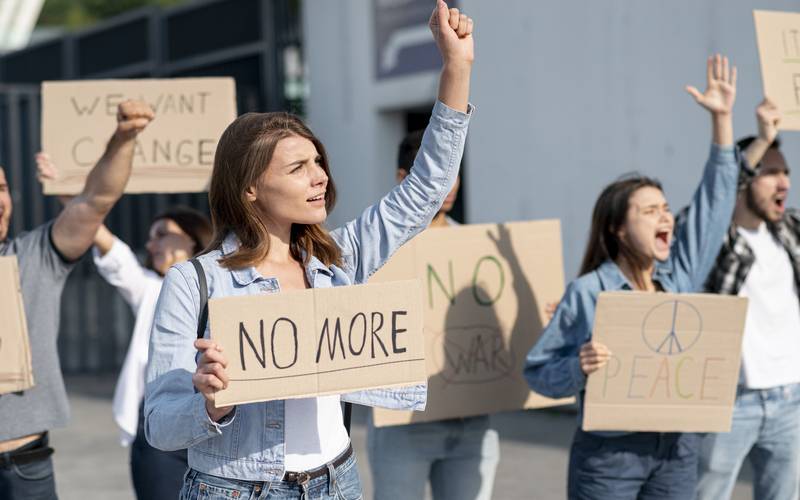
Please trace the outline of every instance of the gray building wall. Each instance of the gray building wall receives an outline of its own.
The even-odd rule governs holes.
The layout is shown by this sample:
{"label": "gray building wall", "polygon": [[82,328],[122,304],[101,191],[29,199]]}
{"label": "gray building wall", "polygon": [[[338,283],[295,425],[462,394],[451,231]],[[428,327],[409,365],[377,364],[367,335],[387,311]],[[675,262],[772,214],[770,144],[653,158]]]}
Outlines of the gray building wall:
{"label": "gray building wall", "polygon": [[[460,0],[460,7],[476,19],[476,59],[471,97],[477,108],[469,134],[465,167],[468,180],[465,192],[468,223],[557,218],[562,222],[567,277],[575,276],[586,239],[592,206],[603,186],[625,172],[638,171],[660,178],[675,211],[688,202],[699,178],[710,145],[710,118],[683,89],[688,84],[705,88],[705,57],[718,50],[730,56],[740,70],[734,123],[736,137],[756,132],[754,108],[763,96],[751,9],[797,10],[800,3],[786,0],[766,0],[756,3],[742,0],[600,1]],[[403,109],[432,104],[436,94],[437,72],[380,81],[374,79],[373,4],[371,0],[304,1],[305,50],[310,78],[308,119],[329,150],[341,200],[330,219],[332,227],[350,219],[394,184],[394,150],[403,133]],[[782,134],[789,164],[800,165],[800,141],[790,132]],[[800,205],[798,189],[790,193],[790,205]]]}

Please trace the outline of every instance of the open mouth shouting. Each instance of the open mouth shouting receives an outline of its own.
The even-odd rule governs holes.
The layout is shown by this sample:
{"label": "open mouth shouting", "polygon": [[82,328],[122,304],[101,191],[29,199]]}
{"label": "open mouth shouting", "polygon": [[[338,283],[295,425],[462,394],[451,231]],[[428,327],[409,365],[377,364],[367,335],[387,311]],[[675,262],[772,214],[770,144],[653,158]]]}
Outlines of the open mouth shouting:
{"label": "open mouth shouting", "polygon": [[773,206],[779,213],[783,214],[785,210],[785,203],[786,193],[776,195],[773,199]]}
{"label": "open mouth shouting", "polygon": [[670,244],[671,240],[672,231],[667,228],[657,229],[655,236],[655,246],[657,251],[662,252],[669,251]]}

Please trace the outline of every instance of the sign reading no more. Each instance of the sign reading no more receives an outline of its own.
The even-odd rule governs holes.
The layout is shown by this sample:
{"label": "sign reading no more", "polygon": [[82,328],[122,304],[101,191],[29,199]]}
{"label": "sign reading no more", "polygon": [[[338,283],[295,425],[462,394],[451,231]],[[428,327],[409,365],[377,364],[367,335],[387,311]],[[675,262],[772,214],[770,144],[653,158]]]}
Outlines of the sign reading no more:
{"label": "sign reading no more", "polygon": [[364,285],[284,292],[274,294],[210,299],[209,304],[211,338],[221,346],[228,357],[227,373],[230,380],[228,388],[215,394],[216,406],[281,399],[319,396],[376,388],[407,386],[426,382],[420,285],[416,280],[373,285]]}

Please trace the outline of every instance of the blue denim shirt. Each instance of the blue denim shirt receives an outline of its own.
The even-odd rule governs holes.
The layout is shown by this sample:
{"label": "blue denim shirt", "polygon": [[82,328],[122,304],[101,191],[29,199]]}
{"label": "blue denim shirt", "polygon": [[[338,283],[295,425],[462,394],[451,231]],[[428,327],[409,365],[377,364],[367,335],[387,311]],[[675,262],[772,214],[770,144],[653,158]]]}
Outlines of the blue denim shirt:
{"label": "blue denim shirt", "polygon": [[[557,398],[575,396],[579,398],[579,422],[582,422],[583,393],[587,379],[580,367],[578,354],[581,346],[591,339],[596,303],[599,292],[606,291],[633,290],[631,285],[614,262],[606,261],[599,268],[580,277],[570,283],[551,320],[538,341],[527,355],[524,375],[530,387],[536,392],[548,397]],[[733,147],[722,147],[713,145],[701,182],[688,208],[687,217],[676,228],[669,258],[665,261],[656,263],[653,278],[666,292],[701,292],[704,280],[713,266],[731,219],[736,198],[739,161]],[[604,432],[603,435],[620,435],[628,433]]]}
{"label": "blue denim shirt", "polygon": [[[199,471],[218,476],[256,481],[279,481],[284,473],[285,449],[284,400],[237,405],[234,411],[220,423],[213,422],[207,415],[203,395],[194,391],[192,376],[196,368],[196,350],[193,345],[200,311],[198,280],[191,263],[186,262],[169,269],[156,308],[151,336],[144,411],[146,436],[151,445],[162,450],[189,449],[189,466]],[[312,255],[306,269],[308,282],[315,288],[341,286],[364,283],[405,243],[428,226],[456,181],[472,109],[466,115],[437,102],[410,175],[374,205],[368,208],[357,218],[330,233],[343,253],[343,267],[324,265]],[[232,233],[220,248],[198,258],[207,275],[209,297],[237,296],[279,292],[279,284],[275,277],[262,277],[253,267],[230,271],[217,264],[220,257],[238,248],[238,239]],[[426,402],[426,384],[406,388],[370,390],[342,395],[343,400],[364,405],[398,409],[423,410]]]}

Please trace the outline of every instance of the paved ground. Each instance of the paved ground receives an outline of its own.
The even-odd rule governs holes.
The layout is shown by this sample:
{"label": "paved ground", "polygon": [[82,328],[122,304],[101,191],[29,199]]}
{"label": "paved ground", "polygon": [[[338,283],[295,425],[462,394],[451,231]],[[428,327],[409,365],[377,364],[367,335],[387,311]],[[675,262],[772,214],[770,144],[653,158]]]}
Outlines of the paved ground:
{"label": "paved ground", "polygon": [[[134,500],[129,478],[127,451],[118,445],[117,430],[111,418],[110,404],[115,376],[101,377],[72,377],[66,380],[72,408],[72,419],[70,427],[52,432],[52,440],[56,449],[55,462],[59,494],[62,500]],[[494,494],[494,499],[559,499],[565,496],[566,467],[569,445],[574,428],[574,415],[556,411],[536,411],[504,414],[494,417],[494,424],[500,433],[502,458],[498,471]],[[361,459],[360,468],[367,499],[371,498],[370,476],[366,467],[365,434],[365,412],[359,409],[354,413],[353,441],[358,455]],[[750,499],[749,471],[745,470],[734,494],[734,500]]]}

